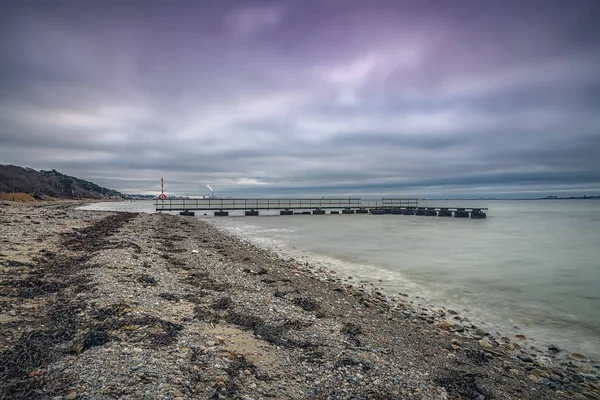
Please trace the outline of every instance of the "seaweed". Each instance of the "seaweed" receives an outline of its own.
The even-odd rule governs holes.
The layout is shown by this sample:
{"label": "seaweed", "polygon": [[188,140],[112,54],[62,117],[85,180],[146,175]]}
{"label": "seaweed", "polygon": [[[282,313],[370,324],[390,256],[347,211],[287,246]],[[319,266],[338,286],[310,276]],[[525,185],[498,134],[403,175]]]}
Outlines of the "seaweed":
{"label": "seaweed", "polygon": [[137,278],[137,282],[141,283],[144,287],[150,286],[154,286],[157,284],[157,280],[153,277],[149,275],[145,274],[143,274]]}
{"label": "seaweed", "polygon": [[212,308],[216,310],[225,310],[231,308],[233,304],[231,297],[222,297],[222,298],[215,300],[212,304]]}
{"label": "seaweed", "polygon": [[363,333],[362,327],[359,326],[350,322],[346,322],[342,328],[340,333],[353,337],[355,337]]}
{"label": "seaweed", "polygon": [[308,311],[314,311],[320,308],[317,302],[311,299],[305,298],[298,298],[300,297],[292,299],[292,303],[294,304],[301,307],[303,310]]}
{"label": "seaweed", "polygon": [[169,293],[160,293],[158,296],[165,300],[174,302],[178,302],[180,299],[180,297],[176,295]]}
{"label": "seaweed", "polygon": [[233,361],[229,365],[226,372],[230,377],[235,377],[239,376],[240,371],[248,370],[252,373],[256,373],[256,366],[252,363],[247,360],[243,355],[239,354],[233,354]]}
{"label": "seaweed", "polygon": [[447,370],[444,376],[435,379],[436,384],[444,387],[449,395],[454,398],[467,399],[480,399],[482,396],[486,399],[491,399],[492,395],[486,391],[484,387],[477,382],[477,378],[481,376],[481,375],[469,373],[463,373],[459,371],[451,370]]}

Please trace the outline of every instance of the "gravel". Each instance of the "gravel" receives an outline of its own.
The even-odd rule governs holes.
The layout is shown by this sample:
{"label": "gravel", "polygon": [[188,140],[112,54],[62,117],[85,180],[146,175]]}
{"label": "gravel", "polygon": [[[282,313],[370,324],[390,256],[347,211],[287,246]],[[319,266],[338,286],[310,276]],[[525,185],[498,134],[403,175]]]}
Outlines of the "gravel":
{"label": "gravel", "polygon": [[77,210],[74,203],[8,204],[0,207],[0,245],[2,328],[0,363],[0,398],[195,399],[502,399],[599,398],[597,361],[572,357],[567,352],[543,351],[530,342],[495,337],[462,320],[458,325],[455,311],[417,308],[407,296],[387,296],[367,285],[350,285],[334,273],[290,259],[285,260],[199,220],[164,214],[119,214]]}

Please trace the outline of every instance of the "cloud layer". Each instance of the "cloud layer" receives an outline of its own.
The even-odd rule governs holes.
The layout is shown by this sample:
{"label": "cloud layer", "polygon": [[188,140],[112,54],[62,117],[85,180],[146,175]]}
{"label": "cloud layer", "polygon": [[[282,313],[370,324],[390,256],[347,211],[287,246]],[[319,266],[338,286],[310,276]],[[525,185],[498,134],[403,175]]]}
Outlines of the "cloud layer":
{"label": "cloud layer", "polygon": [[331,1],[109,2],[56,2],[42,4],[14,1],[1,2],[0,12],[0,162],[40,168],[53,168],[129,193],[155,193],[163,175],[170,193],[197,195],[208,181],[218,192],[236,195],[285,194],[361,194],[438,195],[591,194],[600,192],[600,32],[600,4],[594,0],[562,1],[355,1]]}

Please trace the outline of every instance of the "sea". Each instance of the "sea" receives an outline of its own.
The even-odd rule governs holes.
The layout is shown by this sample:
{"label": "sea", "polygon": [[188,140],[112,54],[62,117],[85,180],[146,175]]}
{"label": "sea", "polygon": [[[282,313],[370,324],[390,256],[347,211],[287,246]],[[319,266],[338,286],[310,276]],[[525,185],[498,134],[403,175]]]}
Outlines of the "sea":
{"label": "sea", "polygon": [[[232,212],[228,218],[198,217],[286,258],[292,257],[300,262],[334,271],[350,283],[367,282],[389,294],[405,293],[418,304],[453,309],[487,331],[507,336],[522,333],[542,346],[554,344],[569,351],[582,353],[600,360],[600,200],[469,200],[419,201],[419,206],[460,207],[488,207],[487,219],[480,220],[445,217],[392,215],[305,215],[246,217]],[[90,209],[153,212],[152,201],[96,203],[84,207]]]}

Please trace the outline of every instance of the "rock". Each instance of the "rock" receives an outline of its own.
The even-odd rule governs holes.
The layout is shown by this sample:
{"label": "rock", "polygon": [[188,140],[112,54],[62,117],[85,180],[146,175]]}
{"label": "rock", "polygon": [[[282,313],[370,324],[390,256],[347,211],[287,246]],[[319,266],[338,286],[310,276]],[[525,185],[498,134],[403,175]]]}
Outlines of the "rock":
{"label": "rock", "polygon": [[578,359],[586,359],[587,357],[583,354],[575,352],[573,353],[571,353],[571,357]]}
{"label": "rock", "polygon": [[7,312],[9,313],[8,314],[11,316],[17,316],[17,312],[15,310],[11,310]]}
{"label": "rock", "polygon": [[588,399],[600,400],[600,394],[599,394],[596,392],[588,391],[584,390],[583,393],[587,400]]}
{"label": "rock", "polygon": [[479,343],[482,347],[487,348],[491,348],[493,347],[492,344],[490,344],[487,340],[481,339],[483,340],[479,340]]}
{"label": "rock", "polygon": [[540,377],[538,381],[539,384],[546,386],[555,386],[555,384],[548,379],[543,377]]}
{"label": "rock", "polygon": [[533,375],[528,375],[528,378],[533,381],[536,382],[538,382],[539,378],[537,376]]}
{"label": "rock", "polygon": [[75,400],[77,397],[77,392],[73,391],[71,391],[63,398],[66,400]]}
{"label": "rock", "polygon": [[572,374],[570,377],[572,381],[579,383],[584,382],[584,377],[579,374]]}
{"label": "rock", "polygon": [[444,321],[437,326],[441,329],[447,331],[450,330],[450,324],[448,322]]}
{"label": "rock", "polygon": [[561,349],[556,345],[552,344],[548,346],[548,350],[553,351],[551,352],[557,353],[561,351]]}
{"label": "rock", "polygon": [[530,374],[540,377],[549,378],[549,374],[545,371],[540,369],[534,369],[530,371]]}
{"label": "rock", "polygon": [[524,362],[531,363],[534,361],[532,357],[528,354],[520,354],[516,356],[520,359],[520,360]]}
{"label": "rock", "polygon": [[526,340],[526,336],[522,334],[516,334],[515,337],[522,340]]}
{"label": "rock", "polygon": [[553,374],[552,373],[549,377],[550,380],[554,382],[560,382],[562,378],[560,376]]}
{"label": "rock", "polygon": [[213,347],[217,345],[217,342],[212,340],[210,340],[206,342],[206,345],[209,347]]}
{"label": "rock", "polygon": [[508,372],[511,376],[519,378],[522,374],[521,371],[520,371],[516,369],[510,369]]}
{"label": "rock", "polygon": [[452,339],[451,342],[451,344],[453,344],[458,346],[462,346],[462,342],[457,339]]}

